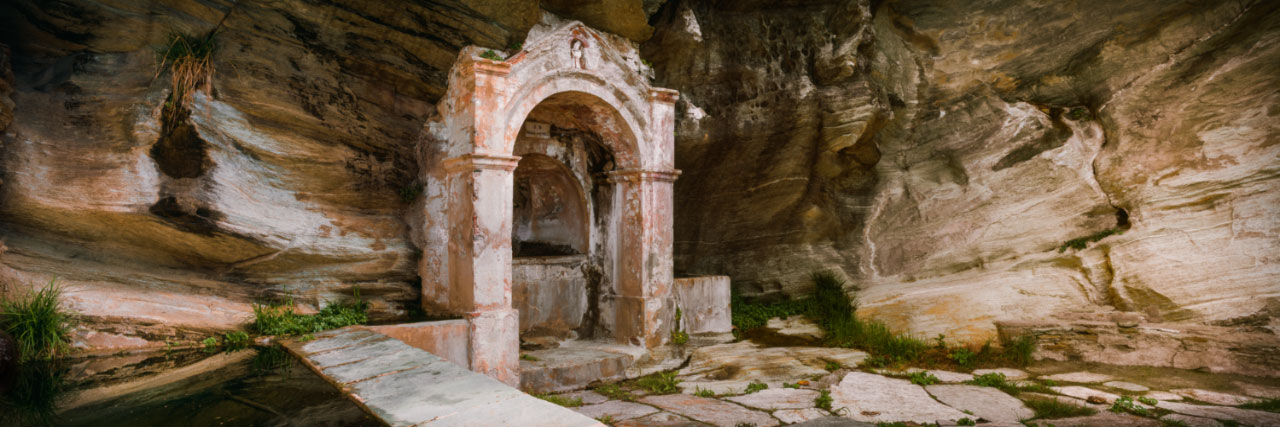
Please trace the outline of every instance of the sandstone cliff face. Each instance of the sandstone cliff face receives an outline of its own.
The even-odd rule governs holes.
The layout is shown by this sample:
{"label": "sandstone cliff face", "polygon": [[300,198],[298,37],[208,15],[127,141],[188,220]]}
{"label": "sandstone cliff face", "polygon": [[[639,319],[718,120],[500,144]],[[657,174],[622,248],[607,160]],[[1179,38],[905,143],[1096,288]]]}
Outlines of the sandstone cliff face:
{"label": "sandstone cliff face", "polygon": [[[997,321],[1067,318],[1089,312],[1136,311],[1155,321],[1277,326],[1274,310],[1280,290],[1277,148],[1280,107],[1280,7],[1268,2],[1168,3],[999,1],[976,4],[924,1],[894,1],[874,4],[807,2],[786,7],[678,2],[667,4],[645,52],[660,69],[659,83],[682,90],[687,113],[678,131],[678,162],[685,175],[677,185],[677,267],[689,273],[727,272],[745,291],[803,293],[809,271],[831,268],[860,288],[861,313],[890,321],[892,327],[971,340],[991,338]],[[1124,232],[1077,249],[1058,250],[1065,242],[1109,230]]]}
{"label": "sandstone cliff face", "polygon": [[[425,118],[444,89],[446,74],[459,48],[472,44],[497,47],[519,40],[540,15],[536,2],[395,5],[382,2],[110,2],[80,1],[49,5],[44,2],[7,2],[0,9],[12,53],[13,77],[0,83],[0,128],[7,125],[0,161],[0,232],[9,250],[0,255],[0,281],[10,285],[47,283],[54,276],[67,286],[71,306],[97,327],[123,336],[97,336],[90,346],[105,347],[141,345],[137,338],[184,334],[184,330],[234,329],[252,318],[251,300],[288,296],[308,307],[358,291],[372,302],[375,317],[400,316],[417,301],[416,254],[402,218],[417,175],[412,148]],[[205,34],[226,17],[218,34],[212,96],[197,95],[188,118],[166,133],[159,116],[169,90],[167,77],[156,78],[156,57],[173,33]]]}
{"label": "sandstone cliff face", "polygon": [[[288,295],[307,307],[360,290],[381,317],[401,316],[418,298],[415,248],[403,223],[417,184],[413,147],[461,47],[472,44],[497,49],[519,42],[544,8],[635,40],[656,71],[655,85],[681,90],[677,130],[676,247],[678,274],[728,274],[744,294],[804,293],[810,271],[834,270],[858,289],[861,311],[903,329],[976,341],[993,337],[996,322],[1068,319],[1116,311],[1138,312],[1149,321],[1280,328],[1280,190],[1280,92],[1280,6],[1273,2],[941,1],[501,1],[467,0],[401,2],[256,0],[202,2],[78,0],[58,3],[15,1],[0,6],[0,127],[0,293],[60,278],[102,348],[144,345],[144,339],[242,326],[255,299]],[[155,56],[171,33],[203,34],[224,18],[212,96],[198,95],[178,132],[165,132],[160,116],[168,91],[166,78],[156,78]],[[1124,232],[1060,251],[1065,242],[1110,230]]]}

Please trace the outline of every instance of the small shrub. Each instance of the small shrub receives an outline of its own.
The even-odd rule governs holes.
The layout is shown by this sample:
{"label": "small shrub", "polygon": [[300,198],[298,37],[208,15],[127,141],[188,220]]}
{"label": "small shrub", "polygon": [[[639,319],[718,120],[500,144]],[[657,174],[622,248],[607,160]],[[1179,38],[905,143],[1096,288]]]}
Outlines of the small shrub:
{"label": "small shrub", "polygon": [[205,351],[215,351],[219,345],[218,340],[214,337],[208,337],[202,341],[203,346]]}
{"label": "small shrub", "polygon": [[910,374],[909,378],[912,384],[924,386],[936,384],[940,382],[938,378],[932,374],[924,371],[916,372]]}
{"label": "small shrub", "polygon": [[1258,410],[1280,413],[1280,399],[1268,399],[1266,400],[1248,403],[1239,406],[1240,408]]}
{"label": "small shrub", "polygon": [[965,418],[961,418],[957,421],[957,425],[960,426],[975,426],[977,425],[976,421],[970,418],[966,417]]}
{"label": "small shrub", "polygon": [[829,411],[832,409],[832,402],[833,400],[828,390],[821,390],[819,396],[815,400],[815,407],[822,409]]}
{"label": "small shrub", "polygon": [[658,372],[642,377],[636,381],[636,385],[647,390],[653,394],[673,394],[679,392],[677,385],[682,381],[675,378],[676,374],[673,370],[668,372]]}
{"label": "small shrub", "polygon": [[1039,398],[1025,400],[1026,405],[1035,412],[1035,419],[1044,419],[1065,418],[1094,415],[1098,412],[1091,408],[1075,405],[1056,398],[1051,399]]}
{"label": "small shrub", "polygon": [[972,369],[974,363],[977,356],[978,355],[966,348],[960,348],[953,351],[947,356],[953,361],[965,369]]}
{"label": "small shrub", "polygon": [[1151,415],[1150,411],[1146,408],[1135,404],[1133,400],[1130,396],[1123,396],[1116,400],[1109,409],[1109,411],[1117,413],[1129,413],[1135,415],[1146,417]]}
{"label": "small shrub", "polygon": [[579,407],[583,405],[583,400],[579,397],[569,398],[562,396],[547,394],[535,394],[534,396],[540,399],[565,407]]}
{"label": "small shrub", "polygon": [[698,387],[695,391],[694,395],[698,397],[713,398],[717,395],[712,391]]}
{"label": "small shrub", "polygon": [[245,349],[250,343],[250,337],[246,332],[240,331],[233,331],[223,335],[223,344],[233,350]]}
{"label": "small shrub", "polygon": [[480,57],[486,59],[496,61],[503,61],[504,59],[493,50],[486,50],[480,54]]}
{"label": "small shrub", "polygon": [[63,289],[54,279],[41,290],[32,292],[13,300],[0,300],[0,327],[15,339],[18,347],[20,361],[47,360],[64,355],[70,351],[69,335],[73,320],[72,315],[61,308]]}
{"label": "small shrub", "polygon": [[745,390],[745,394],[751,394],[763,390],[768,389],[768,385],[764,383],[756,381],[748,384]]}
{"label": "small shrub", "polygon": [[617,384],[607,384],[594,388],[594,391],[613,400],[634,401],[635,397],[628,391]]}

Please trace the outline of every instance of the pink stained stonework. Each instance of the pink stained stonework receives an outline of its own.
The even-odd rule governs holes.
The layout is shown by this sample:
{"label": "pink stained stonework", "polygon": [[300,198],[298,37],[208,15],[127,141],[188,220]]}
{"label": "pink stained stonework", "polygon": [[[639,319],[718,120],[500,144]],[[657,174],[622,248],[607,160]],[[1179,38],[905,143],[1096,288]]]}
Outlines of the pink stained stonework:
{"label": "pink stained stonework", "polygon": [[[519,353],[521,333],[543,333],[561,337],[603,339],[650,349],[667,343],[674,319],[672,237],[674,162],[674,106],[678,92],[649,86],[648,70],[629,40],[596,31],[582,24],[548,15],[530,32],[520,52],[508,52],[504,62],[480,58],[486,48],[464,47],[450,73],[448,90],[428,122],[417,153],[425,195],[421,216],[414,215],[415,236],[424,252],[418,268],[422,279],[422,306],[430,314],[459,316],[469,323],[468,367],[515,386],[519,383]],[[520,325],[520,318],[538,324]]]}

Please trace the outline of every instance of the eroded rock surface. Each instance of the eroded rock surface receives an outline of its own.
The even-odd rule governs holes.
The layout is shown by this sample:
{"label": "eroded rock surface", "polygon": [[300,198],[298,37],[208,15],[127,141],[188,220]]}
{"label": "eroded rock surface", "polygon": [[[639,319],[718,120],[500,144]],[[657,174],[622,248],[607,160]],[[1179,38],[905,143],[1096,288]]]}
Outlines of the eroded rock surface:
{"label": "eroded rock surface", "polygon": [[840,383],[831,387],[832,408],[844,416],[857,421],[872,422],[885,422],[908,421],[925,424],[929,424],[941,421],[953,421],[970,416],[961,411],[934,400],[924,389],[905,380],[889,378],[867,373],[854,372],[845,376]]}

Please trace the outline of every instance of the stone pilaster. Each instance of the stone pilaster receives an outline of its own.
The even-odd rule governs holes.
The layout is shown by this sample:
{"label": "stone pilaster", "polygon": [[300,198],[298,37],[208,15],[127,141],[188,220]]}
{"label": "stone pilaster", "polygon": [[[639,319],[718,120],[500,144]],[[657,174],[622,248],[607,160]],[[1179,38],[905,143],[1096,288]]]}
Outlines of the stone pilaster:
{"label": "stone pilaster", "polygon": [[632,170],[611,171],[609,180],[616,185],[615,212],[620,215],[617,230],[619,237],[615,278],[618,294],[615,327],[616,338],[619,342],[654,347],[665,342],[670,328],[673,269],[672,189],[679,170]]}

